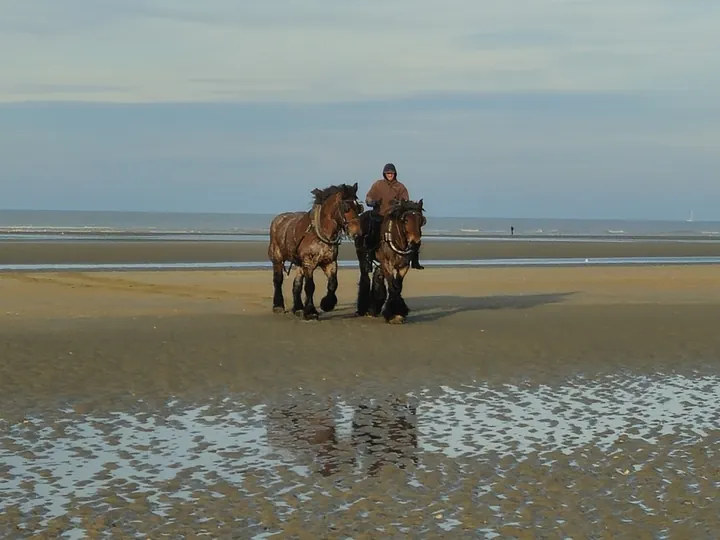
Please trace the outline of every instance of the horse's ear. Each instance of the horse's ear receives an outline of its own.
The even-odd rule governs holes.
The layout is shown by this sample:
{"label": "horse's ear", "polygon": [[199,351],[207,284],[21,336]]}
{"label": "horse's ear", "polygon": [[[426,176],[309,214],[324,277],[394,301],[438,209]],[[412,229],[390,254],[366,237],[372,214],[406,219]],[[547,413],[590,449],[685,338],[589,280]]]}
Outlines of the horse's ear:
{"label": "horse's ear", "polygon": [[422,210],[423,208],[423,201],[422,197],[419,201],[419,205]]}
{"label": "horse's ear", "polygon": [[358,183],[357,182],[353,184],[352,189],[353,187],[353,191],[356,195],[357,193],[358,187]]}
{"label": "horse's ear", "polygon": [[322,191],[318,188],[311,190],[311,194],[314,196],[318,196],[321,192]]}

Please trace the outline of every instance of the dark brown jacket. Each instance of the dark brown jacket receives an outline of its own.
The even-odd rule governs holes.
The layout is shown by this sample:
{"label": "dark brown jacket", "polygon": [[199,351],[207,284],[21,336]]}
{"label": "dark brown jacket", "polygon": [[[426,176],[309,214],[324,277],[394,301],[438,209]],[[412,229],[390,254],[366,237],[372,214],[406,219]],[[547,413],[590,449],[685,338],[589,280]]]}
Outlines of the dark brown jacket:
{"label": "dark brown jacket", "polygon": [[367,194],[366,199],[366,204],[370,205],[371,201],[378,201],[380,205],[379,211],[380,215],[385,216],[391,208],[391,202],[393,199],[400,200],[408,200],[409,196],[408,191],[404,184],[397,180],[389,181],[385,179],[381,179],[374,182]]}

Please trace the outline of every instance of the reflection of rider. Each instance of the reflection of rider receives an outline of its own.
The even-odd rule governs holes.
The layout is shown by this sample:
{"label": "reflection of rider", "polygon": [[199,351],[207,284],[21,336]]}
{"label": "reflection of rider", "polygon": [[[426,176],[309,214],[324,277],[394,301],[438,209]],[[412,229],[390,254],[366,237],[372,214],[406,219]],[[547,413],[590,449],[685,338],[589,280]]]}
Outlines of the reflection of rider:
{"label": "reflection of rider", "polygon": [[[383,218],[390,211],[392,200],[409,200],[409,193],[404,184],[397,180],[397,172],[395,166],[391,163],[387,163],[383,170],[383,178],[374,182],[366,195],[366,204],[373,208],[370,217],[370,229],[368,235],[368,248],[370,260],[375,259],[375,252],[380,242],[380,228]],[[419,246],[412,256],[411,267],[417,269],[423,269],[419,262]]]}

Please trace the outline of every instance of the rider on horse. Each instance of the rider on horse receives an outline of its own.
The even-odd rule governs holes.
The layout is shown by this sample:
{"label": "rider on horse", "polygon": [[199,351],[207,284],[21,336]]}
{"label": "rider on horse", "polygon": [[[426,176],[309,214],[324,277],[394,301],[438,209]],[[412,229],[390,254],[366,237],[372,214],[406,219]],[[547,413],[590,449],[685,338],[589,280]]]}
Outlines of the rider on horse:
{"label": "rider on horse", "polygon": [[[366,204],[374,209],[370,215],[370,229],[368,233],[367,242],[368,253],[371,261],[375,258],[375,251],[379,247],[381,223],[391,208],[391,200],[409,200],[409,194],[406,186],[397,179],[397,172],[395,166],[391,163],[387,163],[383,170],[383,178],[374,182],[366,196]],[[415,269],[423,269],[419,262],[419,248],[412,255],[411,267]]]}

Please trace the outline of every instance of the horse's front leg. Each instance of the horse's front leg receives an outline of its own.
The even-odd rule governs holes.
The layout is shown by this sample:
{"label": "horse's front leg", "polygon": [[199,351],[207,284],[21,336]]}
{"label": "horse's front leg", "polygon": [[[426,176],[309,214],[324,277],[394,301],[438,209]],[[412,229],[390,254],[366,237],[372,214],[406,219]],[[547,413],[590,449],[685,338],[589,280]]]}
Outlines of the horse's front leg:
{"label": "horse's front leg", "polygon": [[313,264],[304,264],[303,269],[304,278],[305,304],[303,310],[303,315],[305,320],[309,320],[318,319],[319,315],[314,303],[314,299],[315,285],[313,276],[316,266]]}
{"label": "horse's front leg", "polygon": [[321,309],[325,312],[329,312],[333,310],[337,304],[338,300],[336,294],[338,287],[338,276],[337,278],[338,265],[337,261],[332,261],[334,262],[322,265],[322,269],[327,278],[327,294],[321,300]]}
{"label": "horse's front leg", "polygon": [[292,292],[293,298],[293,302],[292,313],[296,315],[303,315],[303,310],[302,293],[304,281],[304,271],[302,267],[298,267],[296,271],[296,275],[293,281]]}
{"label": "horse's front leg", "polygon": [[387,291],[385,282],[386,280],[382,267],[378,266],[373,273],[371,295],[370,309],[369,313],[371,317],[376,317],[381,314],[384,305],[387,297]]}
{"label": "horse's front leg", "polygon": [[390,269],[385,272],[385,276],[388,282],[388,300],[383,315],[387,322],[395,324],[403,323],[409,312],[409,310],[402,296],[403,281],[409,267],[405,267],[400,269]]}
{"label": "horse's front leg", "polygon": [[396,275],[394,277],[394,281],[396,286],[397,294],[397,313],[404,318],[408,316],[410,310],[406,303],[402,294],[403,289],[404,279],[408,272],[409,268],[405,267],[397,271]]}

